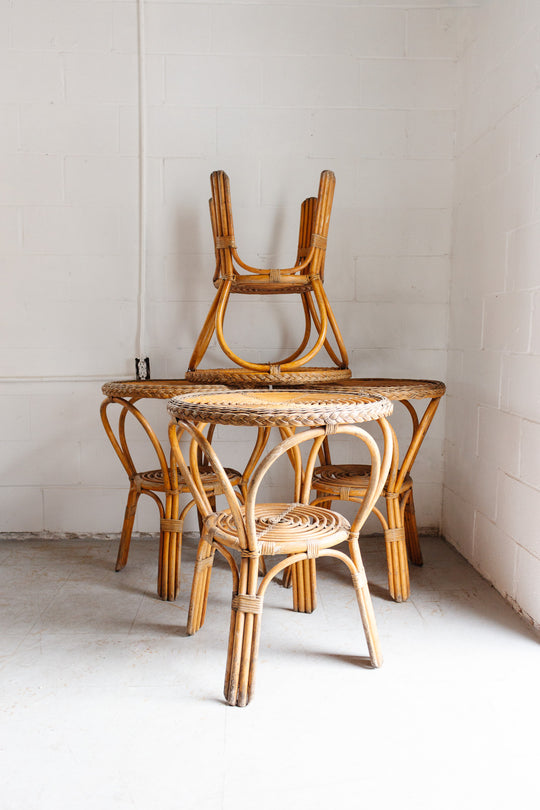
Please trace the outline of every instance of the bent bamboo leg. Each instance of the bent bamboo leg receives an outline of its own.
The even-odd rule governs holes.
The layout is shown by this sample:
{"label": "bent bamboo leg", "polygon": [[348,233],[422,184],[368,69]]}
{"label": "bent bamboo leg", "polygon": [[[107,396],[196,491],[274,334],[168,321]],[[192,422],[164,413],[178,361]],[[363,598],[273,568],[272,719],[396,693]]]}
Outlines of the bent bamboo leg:
{"label": "bent bamboo leg", "polygon": [[411,489],[405,506],[404,515],[404,523],[406,544],[410,561],[415,565],[419,566],[423,566],[423,558],[419,540],[417,527],[412,489]]}
{"label": "bent bamboo leg", "polygon": [[351,571],[353,584],[355,591],[360,611],[363,626],[371,661],[373,667],[380,667],[383,662],[376,622],[370,593],[363,563],[359,547],[358,537],[351,537],[349,540],[349,554],[356,571]]}
{"label": "bent bamboo leg", "polygon": [[206,608],[212,568],[215,553],[215,549],[211,543],[211,539],[207,531],[203,531],[198,548],[193,578],[188,618],[187,631],[187,635],[192,635],[198,631],[204,623],[206,612]]}
{"label": "bent bamboo leg", "polygon": [[122,529],[115,570],[118,572],[124,568],[127,562],[134,523],[138,500],[141,493],[132,483],[129,490]]}

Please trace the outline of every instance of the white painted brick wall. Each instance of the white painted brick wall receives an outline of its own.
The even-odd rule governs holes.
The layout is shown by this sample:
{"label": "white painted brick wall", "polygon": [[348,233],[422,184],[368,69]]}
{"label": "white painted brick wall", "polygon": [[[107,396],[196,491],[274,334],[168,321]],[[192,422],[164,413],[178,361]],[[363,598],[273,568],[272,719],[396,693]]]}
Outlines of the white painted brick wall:
{"label": "white painted brick wall", "polygon": [[536,621],[540,622],[540,547],[537,527],[540,507],[540,324],[538,312],[539,263],[538,160],[540,92],[537,69],[540,34],[538,4],[483,1],[461,59],[457,127],[456,177],[450,317],[446,436],[443,532],[498,589]]}
{"label": "white painted brick wall", "polygon": [[[329,241],[326,287],[346,337],[353,374],[445,378],[451,237],[457,62],[474,2],[448,0],[372,0],[360,3],[306,2],[181,2],[177,0],[146,0],[146,59],[148,150],[148,337],[153,376],[182,376],[214,291],[212,245],[207,204],[210,172],[221,167],[230,174],[238,243],[247,261],[268,266],[295,259],[300,200],[316,193],[320,171],[326,168],[336,171],[337,187]],[[87,375],[111,379],[132,374],[136,347],[137,253],[137,16],[135,0],[90,2],[17,0],[0,5],[0,238],[6,277],[0,308],[0,377],[36,377],[24,383],[0,382],[3,464],[0,499],[5,530],[119,531],[127,489],[120,465],[107,443],[98,417],[101,381],[39,382],[42,376]],[[268,350],[290,343],[298,302],[247,299],[234,302],[229,329],[232,343],[255,358],[266,359]],[[417,466],[416,497],[419,524],[436,530],[440,526],[444,402]],[[527,279],[538,233],[516,219],[508,250],[519,256],[521,285]],[[162,402],[143,405],[165,438],[166,418]],[[219,445],[241,467],[243,446],[220,434]],[[141,511],[136,528],[154,530],[158,523],[151,503]],[[533,138],[519,145],[532,161]],[[207,364],[224,362],[214,348]],[[535,473],[529,459],[526,476],[532,486]],[[474,308],[464,334],[473,329]],[[147,447],[136,440],[145,462]]]}

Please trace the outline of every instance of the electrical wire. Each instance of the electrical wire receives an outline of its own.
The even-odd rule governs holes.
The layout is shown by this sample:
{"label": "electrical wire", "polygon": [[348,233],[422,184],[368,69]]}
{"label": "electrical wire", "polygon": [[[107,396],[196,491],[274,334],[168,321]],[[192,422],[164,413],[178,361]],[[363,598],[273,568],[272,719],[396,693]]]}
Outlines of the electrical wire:
{"label": "electrical wire", "polygon": [[147,218],[147,188],[146,165],[146,69],[145,54],[146,50],[145,35],[145,13],[144,0],[138,0],[137,8],[138,12],[138,109],[139,141],[139,278],[138,301],[137,346],[136,356],[139,360],[138,376],[144,379],[146,375],[146,297],[147,275],[146,250]]}

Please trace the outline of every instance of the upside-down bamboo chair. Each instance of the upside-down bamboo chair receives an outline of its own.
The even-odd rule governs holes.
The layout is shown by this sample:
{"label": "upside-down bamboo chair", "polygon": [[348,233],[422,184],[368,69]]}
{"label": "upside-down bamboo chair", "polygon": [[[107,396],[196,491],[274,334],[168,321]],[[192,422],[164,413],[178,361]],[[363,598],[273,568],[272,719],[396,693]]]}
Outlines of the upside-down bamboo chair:
{"label": "upside-down bamboo chair", "polygon": [[[135,403],[142,398],[169,399],[184,389],[195,390],[195,385],[181,381],[157,381],[135,381],[106,383],[101,390],[107,395],[101,406],[101,419],[108,437],[128,476],[129,487],[116,563],[116,571],[122,570],[127,564],[131,540],[140,495],[150,496],[158,508],[160,519],[160,541],[157,590],[161,599],[173,601],[177,598],[179,588],[183,527],[186,516],[196,503],[191,498],[180,511],[179,502],[180,496],[191,493],[189,487],[175,469],[174,476],[171,471],[172,460],[163,448],[152,426]],[[147,435],[155,452],[159,466],[157,469],[138,471],[126,439],[126,422],[128,415],[132,416]],[[269,430],[260,429],[251,455],[243,473],[231,468],[225,471],[231,486],[237,488],[240,499],[245,497],[245,483],[261,456],[268,439]],[[210,501],[215,504],[215,498],[223,493],[221,483],[209,465],[203,454],[199,453],[197,460],[201,483]],[[118,419],[114,430],[109,415],[112,406],[119,406]],[[211,442],[215,426],[209,426],[207,440]]]}
{"label": "upside-down bamboo chair", "polygon": [[[348,565],[359,606],[372,665],[377,668],[382,662],[372,604],[358,543],[358,535],[380,493],[387,476],[392,454],[392,433],[385,418],[392,410],[391,402],[381,397],[349,398],[343,395],[327,398],[304,392],[245,391],[227,394],[189,395],[173,398],[168,407],[172,418],[169,434],[173,454],[182,476],[189,486],[204,521],[193,580],[187,634],[196,633],[204,622],[213,560],[216,548],[224,556],[231,568],[233,579],[232,607],[224,694],[229,705],[246,706],[252,694],[259,641],[264,594],[273,577],[287,568],[301,563],[314,564],[318,556],[332,556]],[[338,513],[308,503],[312,473],[321,446],[328,433],[349,434],[365,444],[371,456],[370,478],[365,495],[352,525]],[[208,421],[221,424],[254,424],[294,428],[305,425],[307,430],[290,435],[269,452],[259,464],[248,484],[245,505],[239,502],[221,463],[202,431]],[[257,494],[266,474],[282,455],[298,448],[304,442],[312,443],[302,476],[300,500],[292,503],[257,503]],[[230,508],[215,514],[197,471],[196,458],[200,448],[222,484]],[[358,423],[377,419],[382,430],[384,445],[382,459],[376,442]],[[267,560],[276,555],[287,555],[269,570],[259,583],[259,561],[263,554]],[[192,436],[188,462],[184,458],[178,439],[184,431]],[[349,556],[334,547],[348,541]],[[291,407],[284,407],[288,393]],[[231,552],[239,552],[239,564]],[[311,426],[325,423],[324,428]]]}
{"label": "upside-down bamboo chair", "polygon": [[[211,174],[212,196],[209,203],[216,258],[216,266],[213,281],[218,290],[196,343],[186,375],[189,380],[205,383],[221,382],[242,385],[306,383],[345,380],[351,376],[346,349],[323,286],[327,238],[336,178],[331,171],[323,171],[320,178],[318,197],[307,198],[301,206],[300,226],[296,264],[292,267],[283,269],[261,269],[249,265],[240,258],[237,250],[234,231],[229,179],[223,170]],[[229,347],[226,340],[224,322],[231,294],[263,295],[282,294],[300,294],[302,301],[305,325],[303,337],[297,349],[285,358],[268,362],[251,362],[242,358]],[[200,369],[199,365],[204,357],[214,333],[225,356],[236,365],[232,368]],[[326,368],[306,366],[324,346],[334,366]],[[312,329],[317,334],[313,345],[308,349]],[[330,331],[336,340],[337,350],[333,348],[329,340]]]}

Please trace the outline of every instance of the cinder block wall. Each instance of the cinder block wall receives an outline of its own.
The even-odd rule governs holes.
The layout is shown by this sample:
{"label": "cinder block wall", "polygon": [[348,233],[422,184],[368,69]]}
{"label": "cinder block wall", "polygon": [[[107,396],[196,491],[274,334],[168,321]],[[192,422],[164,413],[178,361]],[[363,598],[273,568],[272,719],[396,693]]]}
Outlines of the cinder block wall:
{"label": "cinder block wall", "polygon": [[451,288],[443,533],[499,590],[540,623],[540,402],[540,325],[539,310],[540,196],[539,192],[540,94],[538,75],[538,55],[540,47],[540,5],[535,3],[490,2],[482,2],[476,27],[460,63],[452,283]]}
{"label": "cinder block wall", "polygon": [[[213,259],[207,204],[210,171],[223,167],[231,177],[238,243],[247,260],[269,266],[294,258],[300,200],[316,191],[320,170],[330,167],[338,177],[327,264],[327,289],[348,346],[353,374],[445,378],[457,55],[471,4],[450,2],[266,2],[148,2],[146,6],[146,45],[148,180],[148,347],[154,376],[182,376],[213,292]],[[134,1],[13,0],[0,8],[1,244],[4,283],[0,343],[1,530],[19,531],[118,531],[123,513],[126,480],[97,420],[102,381],[132,375],[136,351],[138,214],[137,14]],[[299,311],[297,301],[263,302],[250,297],[233,303],[229,337],[233,346],[256,358],[291,340]],[[443,405],[416,468],[416,500],[420,524],[437,532],[441,524]],[[151,503],[140,511],[137,529],[156,529],[156,516]],[[236,439],[222,433],[218,439],[234,464],[240,449]],[[147,403],[146,413],[165,428],[162,403]],[[143,440],[133,437],[133,446],[149,467],[155,465]],[[215,352],[208,362],[222,362]]]}

